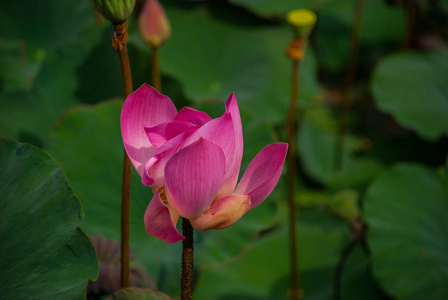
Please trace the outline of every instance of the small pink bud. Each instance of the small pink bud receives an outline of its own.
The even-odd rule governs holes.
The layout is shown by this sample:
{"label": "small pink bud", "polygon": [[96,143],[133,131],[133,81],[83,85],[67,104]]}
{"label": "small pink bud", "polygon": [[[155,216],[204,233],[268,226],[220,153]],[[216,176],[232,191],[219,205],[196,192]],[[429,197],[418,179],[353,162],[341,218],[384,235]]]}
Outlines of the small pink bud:
{"label": "small pink bud", "polygon": [[139,20],[139,27],[140,33],[142,37],[150,46],[154,47],[158,47],[164,43],[170,36],[171,32],[170,24],[163,8],[160,4],[158,0],[147,0],[140,15]]}

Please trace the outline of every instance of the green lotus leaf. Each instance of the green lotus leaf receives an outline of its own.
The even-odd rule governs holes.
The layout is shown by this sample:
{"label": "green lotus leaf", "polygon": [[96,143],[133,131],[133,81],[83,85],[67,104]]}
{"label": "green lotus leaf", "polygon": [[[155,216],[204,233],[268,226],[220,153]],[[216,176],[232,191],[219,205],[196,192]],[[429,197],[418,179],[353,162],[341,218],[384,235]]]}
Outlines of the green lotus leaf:
{"label": "green lotus leaf", "polygon": [[377,103],[380,109],[393,115],[402,126],[416,131],[420,138],[435,141],[448,134],[448,87],[443,79],[448,70],[448,51],[437,51],[439,52],[398,54],[383,59],[374,72],[372,83],[372,89]]}
{"label": "green lotus leaf", "polygon": [[85,299],[88,280],[97,278],[98,264],[95,251],[89,239],[79,227],[83,221],[84,215],[80,203],[67,183],[63,170],[43,151],[27,144],[18,143],[11,140],[0,139],[0,239],[2,243],[0,250],[0,262],[2,289],[1,299]]}
{"label": "green lotus leaf", "polygon": [[366,300],[380,300],[384,299],[383,293],[379,288],[376,283],[371,272],[369,257],[361,245],[357,245],[349,253],[342,270],[341,277],[340,299],[349,300],[357,300],[361,299]]}
{"label": "green lotus leaf", "polygon": [[121,289],[113,295],[107,298],[107,300],[172,300],[172,298],[167,295],[166,295],[159,291],[151,289],[146,289],[131,287],[129,288]]}
{"label": "green lotus leaf", "polygon": [[356,188],[362,190],[369,184],[371,180],[380,175],[384,171],[385,167],[378,161],[374,159],[368,158],[361,158],[354,161],[331,179],[329,183],[329,187],[333,190],[336,190],[344,188]]}
{"label": "green lotus leaf", "polygon": [[374,275],[384,290],[397,299],[443,299],[448,293],[448,288],[446,284],[448,277],[448,260],[446,254],[448,250],[448,242],[446,238],[448,234],[448,181],[440,177],[436,172],[416,164],[399,164],[379,177],[371,186],[365,199],[365,218],[369,227],[368,232],[368,242],[371,254]]}
{"label": "green lotus leaf", "polygon": [[[297,150],[300,159],[306,172],[314,179],[323,184],[330,182],[334,176],[339,175],[335,168],[335,147],[337,138],[336,129],[338,125],[332,118],[328,109],[322,106],[318,106],[307,110],[301,122],[300,129],[298,133]],[[343,161],[342,170],[349,167],[354,161],[354,152],[359,146],[355,137],[351,135],[346,135],[343,152]]]}

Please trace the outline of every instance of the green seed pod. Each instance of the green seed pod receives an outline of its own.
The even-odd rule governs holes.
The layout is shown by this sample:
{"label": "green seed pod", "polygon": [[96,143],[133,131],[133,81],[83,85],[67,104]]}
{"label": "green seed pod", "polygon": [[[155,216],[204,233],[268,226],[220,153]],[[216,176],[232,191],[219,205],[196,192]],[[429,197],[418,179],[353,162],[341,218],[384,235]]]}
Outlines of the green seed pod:
{"label": "green seed pod", "polygon": [[116,24],[125,22],[130,15],[133,11],[135,4],[135,0],[93,0],[93,2],[98,11],[107,19],[111,21],[112,23]]}

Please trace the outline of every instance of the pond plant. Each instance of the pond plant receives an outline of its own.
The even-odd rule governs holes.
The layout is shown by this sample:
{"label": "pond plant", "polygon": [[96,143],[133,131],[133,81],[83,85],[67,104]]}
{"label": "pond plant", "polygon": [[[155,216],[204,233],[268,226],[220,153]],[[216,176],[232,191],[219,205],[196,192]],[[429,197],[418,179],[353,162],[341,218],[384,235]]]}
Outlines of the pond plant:
{"label": "pond plant", "polygon": [[370,300],[446,299],[447,289],[448,175],[448,50],[448,6],[445,0],[260,0],[134,0],[2,0],[0,12],[0,262],[1,299],[104,299],[287,300],[365,299]]}

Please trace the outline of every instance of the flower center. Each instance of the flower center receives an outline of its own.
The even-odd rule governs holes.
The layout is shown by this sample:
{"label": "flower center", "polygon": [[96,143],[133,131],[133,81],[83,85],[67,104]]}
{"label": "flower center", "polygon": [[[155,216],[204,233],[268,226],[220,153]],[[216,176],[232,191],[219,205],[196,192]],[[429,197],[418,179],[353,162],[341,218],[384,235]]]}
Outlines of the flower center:
{"label": "flower center", "polygon": [[167,198],[165,193],[165,189],[163,185],[158,191],[160,199],[165,203],[169,202],[167,200]]}

